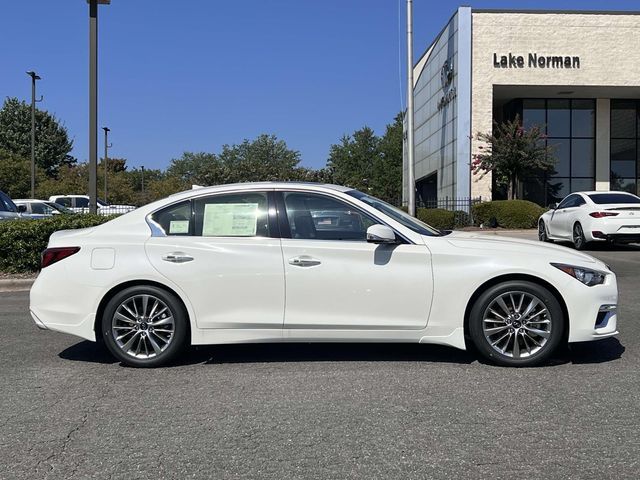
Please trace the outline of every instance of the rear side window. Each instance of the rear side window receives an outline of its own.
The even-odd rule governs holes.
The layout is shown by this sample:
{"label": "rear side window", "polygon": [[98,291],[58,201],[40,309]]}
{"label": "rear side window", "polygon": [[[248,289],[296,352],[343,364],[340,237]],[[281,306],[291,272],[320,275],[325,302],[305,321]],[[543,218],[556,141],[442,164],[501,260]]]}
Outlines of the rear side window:
{"label": "rear side window", "polygon": [[269,224],[267,194],[260,192],[248,192],[239,194],[214,195],[207,197],[184,201],[165,208],[153,214],[151,218],[166,235],[179,236],[230,237],[268,237],[270,233]]}
{"label": "rear side window", "polygon": [[194,211],[194,234],[198,236],[213,237],[268,237],[270,233],[269,228],[267,194],[262,192],[248,192],[244,193],[215,195],[208,197],[193,199]]}
{"label": "rear side window", "polygon": [[631,204],[640,204],[640,198],[630,194],[618,193],[601,193],[597,194],[590,194],[589,197],[594,203],[599,204],[616,204],[620,203]]}
{"label": "rear side window", "polygon": [[172,205],[153,214],[151,218],[163,231],[167,235],[191,235],[191,220],[192,216],[191,211],[191,201],[185,201]]}

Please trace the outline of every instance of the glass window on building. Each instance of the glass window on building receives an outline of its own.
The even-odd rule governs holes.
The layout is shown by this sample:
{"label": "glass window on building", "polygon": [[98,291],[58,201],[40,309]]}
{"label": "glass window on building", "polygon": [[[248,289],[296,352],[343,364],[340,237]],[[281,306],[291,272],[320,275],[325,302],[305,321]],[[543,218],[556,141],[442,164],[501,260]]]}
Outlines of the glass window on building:
{"label": "glass window on building", "polygon": [[640,153],[638,146],[638,139],[640,135],[640,123],[638,119],[640,112],[640,102],[633,100],[611,100],[611,129],[610,152],[610,189],[629,192],[635,194],[640,193],[638,186],[638,179],[640,175],[638,166]]}
{"label": "glass window on building", "polygon": [[523,197],[542,205],[548,205],[559,201],[571,192],[587,190],[593,190],[595,185],[595,99],[522,99],[522,122],[525,129],[530,128],[535,125],[540,127],[543,133],[547,135],[546,144],[552,147],[556,164],[554,172],[523,179]]}

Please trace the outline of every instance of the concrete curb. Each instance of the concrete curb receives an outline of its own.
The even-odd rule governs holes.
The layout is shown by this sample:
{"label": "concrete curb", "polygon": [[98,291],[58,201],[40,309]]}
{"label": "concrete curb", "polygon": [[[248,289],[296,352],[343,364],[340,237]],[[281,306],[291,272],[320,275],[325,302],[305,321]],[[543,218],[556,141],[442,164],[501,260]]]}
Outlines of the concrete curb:
{"label": "concrete curb", "polygon": [[33,284],[35,280],[34,278],[28,278],[26,279],[0,279],[0,292],[5,292],[26,291],[30,289]]}

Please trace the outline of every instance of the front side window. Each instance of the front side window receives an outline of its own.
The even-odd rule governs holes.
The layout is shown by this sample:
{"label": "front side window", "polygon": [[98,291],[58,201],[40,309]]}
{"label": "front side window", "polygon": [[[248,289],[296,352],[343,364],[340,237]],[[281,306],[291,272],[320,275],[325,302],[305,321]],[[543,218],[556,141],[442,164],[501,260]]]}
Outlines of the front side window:
{"label": "front side window", "polygon": [[570,195],[564,199],[558,206],[558,209],[569,208],[575,206],[576,195]]}
{"label": "front side window", "polygon": [[31,203],[31,213],[33,214],[37,214],[48,215],[52,213],[53,209],[45,204],[43,203]]}
{"label": "front side window", "polygon": [[357,190],[351,190],[345,193],[360,200],[379,211],[392,218],[399,223],[413,231],[422,235],[431,236],[441,236],[442,233],[425,223],[413,217],[401,210],[375,197],[370,196]]}
{"label": "front side window", "polygon": [[369,226],[380,223],[363,212],[348,204],[327,196],[309,193],[285,192],[284,197],[287,217],[291,232],[291,237],[295,239],[366,241],[366,231]]}
{"label": "front side window", "polygon": [[56,203],[63,206],[68,208],[72,206],[72,202],[70,197],[60,197],[56,199]]}

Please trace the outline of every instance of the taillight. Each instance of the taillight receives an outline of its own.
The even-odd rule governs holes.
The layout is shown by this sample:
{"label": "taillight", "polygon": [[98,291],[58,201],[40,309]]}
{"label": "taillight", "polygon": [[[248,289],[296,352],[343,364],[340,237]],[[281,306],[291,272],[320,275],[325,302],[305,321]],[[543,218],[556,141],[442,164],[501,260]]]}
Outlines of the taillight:
{"label": "taillight", "polygon": [[599,218],[616,216],[620,214],[616,212],[593,212],[589,214],[589,215],[595,218]]}
{"label": "taillight", "polygon": [[41,262],[41,269],[51,265],[72,255],[76,253],[80,250],[80,247],[56,247],[52,248],[48,248],[42,253]]}

